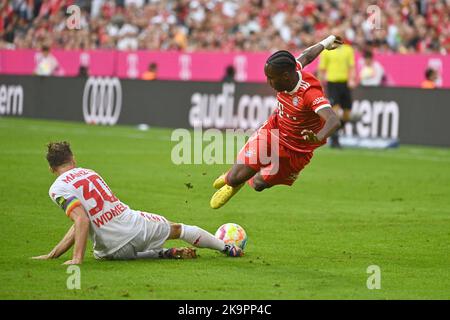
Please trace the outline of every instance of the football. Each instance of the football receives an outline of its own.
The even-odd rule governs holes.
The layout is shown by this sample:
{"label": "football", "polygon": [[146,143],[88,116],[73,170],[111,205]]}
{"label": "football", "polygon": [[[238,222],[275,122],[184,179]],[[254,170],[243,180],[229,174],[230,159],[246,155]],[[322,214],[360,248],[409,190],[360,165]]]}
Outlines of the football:
{"label": "football", "polygon": [[239,225],[235,223],[226,223],[219,227],[215,234],[215,237],[222,240],[227,244],[233,244],[238,246],[242,249],[244,249],[246,245],[247,241],[247,235],[245,230]]}

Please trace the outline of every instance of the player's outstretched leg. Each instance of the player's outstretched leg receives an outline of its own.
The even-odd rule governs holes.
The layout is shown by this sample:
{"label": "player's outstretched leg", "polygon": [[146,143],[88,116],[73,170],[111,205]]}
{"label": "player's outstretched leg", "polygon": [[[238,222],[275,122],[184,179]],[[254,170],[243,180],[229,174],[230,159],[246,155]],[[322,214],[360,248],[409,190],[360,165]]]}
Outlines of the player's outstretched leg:
{"label": "player's outstretched leg", "polygon": [[221,174],[213,183],[213,188],[218,189],[219,189],[225,185],[226,183],[225,178],[228,172]]}
{"label": "player's outstretched leg", "polygon": [[175,223],[171,223],[171,232],[168,239],[180,239],[197,247],[202,248],[207,248],[216,250],[220,251],[225,254],[232,257],[239,257],[244,255],[243,250],[237,246],[225,244],[222,240],[218,239],[208,232],[196,226],[192,226],[183,224]]}
{"label": "player's outstretched leg", "polygon": [[249,180],[249,184],[254,190],[259,192],[271,187],[263,178],[261,172],[259,172],[256,174]]}
{"label": "player's outstretched leg", "polygon": [[196,249],[194,248],[183,247],[179,248],[173,247],[175,248],[166,248],[150,250],[142,252],[136,252],[134,259],[154,259],[158,258],[163,259],[193,259],[197,258]]}
{"label": "player's outstretched leg", "polygon": [[210,202],[210,206],[214,209],[220,208],[229,200],[241,189],[245,182],[251,178],[256,174],[255,170],[248,166],[243,164],[234,164],[232,168],[225,174],[221,175],[213,184],[214,187],[221,187],[212,197]]}

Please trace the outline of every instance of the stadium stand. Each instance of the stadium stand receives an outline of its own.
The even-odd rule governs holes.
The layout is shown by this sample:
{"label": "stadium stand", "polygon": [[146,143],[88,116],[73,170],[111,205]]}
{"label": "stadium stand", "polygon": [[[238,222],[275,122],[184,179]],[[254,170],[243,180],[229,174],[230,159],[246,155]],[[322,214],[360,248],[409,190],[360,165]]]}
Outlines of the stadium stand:
{"label": "stadium stand", "polygon": [[[75,49],[163,50],[194,51],[265,51],[283,48],[294,50],[306,48],[330,33],[332,27],[338,25],[346,27],[345,39],[359,51],[369,45],[379,52],[422,53],[438,53],[445,54],[450,51],[450,0],[397,0],[373,1],[382,11],[379,29],[373,32],[368,17],[371,13],[360,9],[367,6],[367,1],[357,0],[334,1],[330,0],[193,0],[92,0],[0,0],[0,49],[38,48],[47,45],[52,48]],[[67,7],[75,3],[82,9],[81,30],[76,31],[65,28]]]}

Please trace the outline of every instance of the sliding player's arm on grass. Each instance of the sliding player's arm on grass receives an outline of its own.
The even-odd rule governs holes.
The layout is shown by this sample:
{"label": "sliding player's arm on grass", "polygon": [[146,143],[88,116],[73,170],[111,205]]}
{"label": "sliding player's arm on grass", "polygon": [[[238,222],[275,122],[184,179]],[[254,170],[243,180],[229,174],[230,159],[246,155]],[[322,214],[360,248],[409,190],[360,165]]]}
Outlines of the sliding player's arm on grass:
{"label": "sliding player's arm on grass", "polygon": [[318,43],[304,50],[300,56],[296,59],[299,61],[303,68],[317,58],[324,49],[333,50],[340,46],[343,42],[341,38],[331,35],[330,36]]}
{"label": "sliding player's arm on grass", "polygon": [[46,260],[51,259],[55,259],[59,257],[70,249],[74,243],[75,235],[75,227],[73,224],[63,238],[55,247],[51,252],[45,255],[38,256],[34,257],[31,259]]}
{"label": "sliding player's arm on grass", "polygon": [[87,239],[89,232],[89,226],[90,222],[88,217],[83,207],[79,206],[70,211],[70,217],[74,222],[74,223],[64,237],[49,254],[33,257],[32,259],[44,260],[53,259],[57,258],[66,252],[75,244],[72,260],[66,261],[65,264],[81,264],[83,260],[86,247]]}
{"label": "sliding player's arm on grass", "polygon": [[90,220],[86,212],[82,206],[78,206],[72,210],[70,214],[70,218],[74,221],[74,248],[73,255],[72,259],[65,262],[64,264],[68,265],[75,264],[81,264],[83,261],[85,253],[87,243],[87,239],[89,232]]}

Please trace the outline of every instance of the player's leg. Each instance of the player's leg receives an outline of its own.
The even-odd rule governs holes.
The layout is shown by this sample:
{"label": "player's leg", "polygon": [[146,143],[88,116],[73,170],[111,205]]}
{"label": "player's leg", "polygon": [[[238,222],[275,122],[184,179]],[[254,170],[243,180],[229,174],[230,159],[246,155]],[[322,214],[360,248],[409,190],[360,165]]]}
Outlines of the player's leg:
{"label": "player's leg", "polygon": [[213,235],[207,231],[199,227],[195,226],[178,223],[171,223],[171,227],[170,232],[168,239],[179,239],[184,241],[194,246],[201,248],[207,248],[219,251],[233,257],[242,256],[244,252],[239,247],[225,244],[225,242],[217,238]]}
{"label": "player's leg", "polygon": [[187,259],[196,258],[196,254],[195,249],[189,248],[163,248],[164,244],[171,234],[171,223],[163,216],[152,213],[139,211],[135,211],[141,220],[142,218],[142,227],[139,233],[129,242],[134,248],[136,252],[135,259],[153,259],[157,258],[170,259]]}
{"label": "player's leg", "polygon": [[131,242],[129,242],[122,247],[116,251],[106,256],[101,258],[101,260],[131,260],[136,259],[136,250],[134,246]]}
{"label": "player's leg", "polygon": [[342,121],[342,126],[344,126],[346,122],[352,121],[351,117],[352,105],[352,98],[351,89],[346,85],[345,85],[342,90],[342,99],[341,97],[342,103],[343,114]]}
{"label": "player's leg", "polygon": [[[339,91],[339,83],[328,82],[326,90],[327,92],[327,97],[329,100],[332,107],[336,114],[342,117],[342,113],[341,102]],[[339,148],[340,147],[339,140],[338,131],[334,132],[330,138],[331,143],[331,147],[335,148]]]}
{"label": "player's leg", "polygon": [[263,175],[260,170],[260,172],[256,173],[249,181],[249,185],[256,191],[260,192],[264,190],[265,189],[269,188],[273,185],[271,185],[264,180]]}
{"label": "player's leg", "polygon": [[310,161],[314,153],[302,153],[296,152],[282,148],[280,151],[279,166],[276,171],[270,166],[262,168],[249,182],[249,185],[256,191],[261,191],[276,185],[286,185],[291,186],[296,180],[300,172]]}
{"label": "player's leg", "polygon": [[341,148],[341,144],[339,142],[339,132],[342,132],[343,128],[345,127],[346,123],[352,120],[351,117],[352,101],[351,94],[351,90],[346,83],[342,83],[339,90],[339,100],[342,112],[341,121],[341,125],[339,129],[335,131],[333,135],[332,146],[337,146],[335,147]]}
{"label": "player's leg", "polygon": [[[236,162],[228,172],[220,176],[213,184],[214,187],[221,187],[212,197],[209,205],[214,209],[220,208],[226,203],[241,189],[245,182],[252,178],[260,169],[263,166],[260,156],[267,155],[270,148],[269,138],[270,136],[270,125],[267,123],[251,136],[247,142],[239,152]],[[270,165],[268,163],[263,165]]]}
{"label": "player's leg", "polygon": [[221,175],[213,182],[213,186],[215,189],[219,189],[225,185],[230,185],[228,186],[236,187],[240,185],[248,180],[256,174],[257,170],[256,170],[249,166],[244,164],[236,163],[232,167],[229,171]]}
{"label": "player's leg", "polygon": [[[220,208],[229,200],[243,187],[244,183],[256,174],[257,170],[254,169],[247,165],[243,164],[236,163],[228,172],[217,179],[216,180],[213,185],[214,186],[222,185],[216,193],[212,197],[210,202],[210,206],[214,209]],[[223,179],[223,183],[217,181]]]}
{"label": "player's leg", "polygon": [[172,248],[167,248],[155,249],[142,252],[136,252],[136,259],[192,259],[197,258],[196,250],[193,248],[184,247],[180,248]]}

